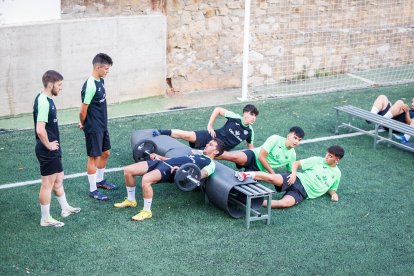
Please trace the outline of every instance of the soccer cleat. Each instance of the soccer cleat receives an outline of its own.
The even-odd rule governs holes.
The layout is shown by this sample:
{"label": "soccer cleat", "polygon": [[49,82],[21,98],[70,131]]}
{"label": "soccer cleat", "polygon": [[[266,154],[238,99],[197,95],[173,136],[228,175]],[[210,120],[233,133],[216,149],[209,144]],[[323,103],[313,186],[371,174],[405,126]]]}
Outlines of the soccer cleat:
{"label": "soccer cleat", "polygon": [[240,181],[243,182],[250,176],[247,173],[243,172],[236,171],[235,173],[235,177]]}
{"label": "soccer cleat", "polygon": [[153,137],[155,137],[161,135],[160,131],[156,129],[152,132]]}
{"label": "soccer cleat", "polygon": [[72,214],[79,213],[81,210],[82,209],[78,207],[74,207],[70,206],[66,209],[62,210],[61,215],[64,219],[65,218],[69,216]]}
{"label": "soccer cleat", "polygon": [[134,221],[142,221],[146,219],[150,219],[152,216],[152,212],[143,210],[142,209],[139,213],[131,218]]}
{"label": "soccer cleat", "polygon": [[117,186],[113,184],[107,182],[105,178],[104,180],[101,181],[96,183],[97,187],[100,188],[108,190],[116,190],[117,188]]}
{"label": "soccer cleat", "polygon": [[131,201],[127,198],[125,198],[125,200],[123,202],[117,203],[114,204],[114,207],[118,208],[135,207],[137,206],[137,202],[135,201]]}
{"label": "soccer cleat", "polygon": [[406,136],[402,135],[393,134],[394,138],[400,142],[400,143],[404,144],[408,143],[408,140],[404,137]]}
{"label": "soccer cleat", "polygon": [[40,221],[40,225],[44,227],[63,227],[65,223],[58,221],[50,216],[46,219]]}
{"label": "soccer cleat", "polygon": [[103,194],[102,194],[97,190],[94,191],[89,193],[89,196],[93,198],[98,200],[103,201],[109,200],[109,197]]}

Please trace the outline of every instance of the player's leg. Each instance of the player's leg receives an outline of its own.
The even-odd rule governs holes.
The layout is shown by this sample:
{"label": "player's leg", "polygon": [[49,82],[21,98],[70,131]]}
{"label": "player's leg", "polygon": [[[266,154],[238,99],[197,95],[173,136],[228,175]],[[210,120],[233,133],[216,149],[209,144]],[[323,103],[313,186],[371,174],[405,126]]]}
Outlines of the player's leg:
{"label": "player's leg", "polygon": [[384,95],[379,95],[381,96],[378,96],[376,100],[375,100],[371,110],[371,114],[372,113],[378,114],[380,111],[384,111],[390,103],[389,99]]}
{"label": "player's leg", "polygon": [[56,177],[56,174],[50,174],[52,175],[41,176],[41,186],[39,194],[39,200],[41,207],[41,216],[40,225],[43,226],[60,227],[64,226],[64,223],[56,220],[50,215],[50,211],[51,195]]}
{"label": "player's leg", "polygon": [[[296,202],[294,197],[290,195],[285,195],[279,200],[271,200],[271,208],[288,208],[293,206],[296,205]],[[267,207],[268,202],[265,200],[262,205],[263,207]]]}
{"label": "player's leg", "polygon": [[79,213],[82,209],[78,207],[73,207],[69,205],[67,201],[66,196],[63,185],[64,172],[63,171],[56,174],[56,178],[55,178],[53,187],[53,191],[61,207],[61,216],[63,217],[67,217],[71,215],[72,214]]}
{"label": "player's leg", "polygon": [[196,133],[193,131],[188,131],[177,129],[173,129],[171,130],[171,134],[170,136],[177,139],[182,139],[187,141],[190,142],[194,143],[196,140]]}
{"label": "player's leg", "polygon": [[144,205],[142,210],[136,215],[132,217],[132,220],[137,221],[143,221],[143,220],[151,218],[152,216],[151,208],[153,196],[153,192],[152,185],[160,182],[162,178],[162,175],[160,170],[159,169],[155,169],[145,174],[142,178],[142,187],[143,199]]}
{"label": "player's leg", "polygon": [[243,166],[247,164],[248,158],[247,154],[243,151],[226,151],[221,155],[216,157],[216,159],[230,161],[240,166]]}
{"label": "player's leg", "polygon": [[124,178],[127,192],[127,196],[123,202],[113,204],[115,205],[113,206],[117,208],[136,207],[137,203],[135,195],[136,191],[136,181],[135,177],[137,176],[141,176],[148,172],[148,167],[149,169],[148,163],[147,161],[143,161],[133,164],[132,164],[124,168]]}
{"label": "player's leg", "polygon": [[[392,105],[388,112],[392,115],[391,116],[390,118],[397,116],[403,113],[404,112],[403,108],[405,104],[402,100],[397,100],[395,104]],[[384,117],[386,116],[385,114]]]}
{"label": "player's leg", "polygon": [[110,140],[109,133],[110,132],[106,131],[102,133],[102,137],[97,137],[102,140],[101,145],[102,143],[101,150],[102,151],[97,161],[96,178],[97,187],[100,188],[108,190],[113,190],[118,189],[116,185],[108,182],[105,178],[104,174],[107,162],[109,158],[110,154],[111,145]]}

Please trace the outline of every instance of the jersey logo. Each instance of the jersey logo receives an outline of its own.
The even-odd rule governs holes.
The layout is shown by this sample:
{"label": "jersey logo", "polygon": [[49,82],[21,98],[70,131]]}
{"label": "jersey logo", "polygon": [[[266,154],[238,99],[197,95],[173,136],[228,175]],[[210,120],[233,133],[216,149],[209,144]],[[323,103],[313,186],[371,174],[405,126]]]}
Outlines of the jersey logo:
{"label": "jersey logo", "polygon": [[105,101],[106,99],[106,93],[104,93],[102,99],[98,101],[101,103]]}
{"label": "jersey logo", "polygon": [[248,131],[246,130],[244,130],[244,135],[248,135]]}
{"label": "jersey logo", "polygon": [[235,123],[235,125],[240,126],[240,124],[239,123]]}

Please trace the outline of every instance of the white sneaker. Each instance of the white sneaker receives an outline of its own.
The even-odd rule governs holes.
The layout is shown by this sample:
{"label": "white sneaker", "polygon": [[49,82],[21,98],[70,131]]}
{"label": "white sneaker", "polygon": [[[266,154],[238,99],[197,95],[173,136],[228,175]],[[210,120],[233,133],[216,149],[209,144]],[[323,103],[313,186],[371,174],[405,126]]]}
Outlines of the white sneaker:
{"label": "white sneaker", "polygon": [[79,213],[81,210],[81,208],[77,207],[73,207],[69,206],[69,208],[62,210],[61,215],[64,219],[65,218],[71,215],[72,214]]}
{"label": "white sneaker", "polygon": [[64,225],[64,223],[56,220],[50,216],[49,217],[49,218],[40,221],[40,225],[46,227],[48,226],[53,227],[63,227]]}

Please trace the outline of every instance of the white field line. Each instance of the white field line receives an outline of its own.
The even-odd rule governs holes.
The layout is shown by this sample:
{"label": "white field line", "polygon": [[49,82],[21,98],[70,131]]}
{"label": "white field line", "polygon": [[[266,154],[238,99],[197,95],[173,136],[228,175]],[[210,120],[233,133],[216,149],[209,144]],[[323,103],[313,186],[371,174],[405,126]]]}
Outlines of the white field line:
{"label": "white field line", "polygon": [[[311,139],[303,140],[300,144],[312,143],[330,140],[340,139],[353,137],[357,136],[364,135],[364,133],[356,132],[354,133],[344,134],[340,135],[336,135],[330,136]],[[42,181],[39,179],[35,180],[33,180],[21,182],[5,184],[0,185],[0,189],[14,188],[17,187],[32,185],[40,183]],[[86,172],[82,172],[84,173],[78,173],[67,175],[64,176],[64,179],[71,179],[86,176]],[[119,167],[117,168],[113,168],[107,169],[106,168],[105,173],[115,172],[123,170],[123,167]]]}
{"label": "white field line", "polygon": [[376,83],[366,78],[361,77],[350,73],[348,73],[347,76],[360,80],[371,85],[375,85]]}

